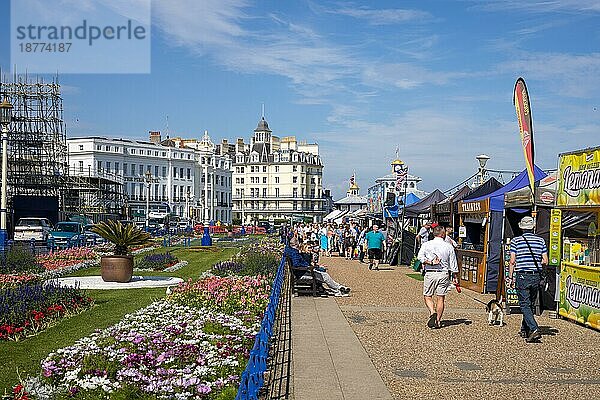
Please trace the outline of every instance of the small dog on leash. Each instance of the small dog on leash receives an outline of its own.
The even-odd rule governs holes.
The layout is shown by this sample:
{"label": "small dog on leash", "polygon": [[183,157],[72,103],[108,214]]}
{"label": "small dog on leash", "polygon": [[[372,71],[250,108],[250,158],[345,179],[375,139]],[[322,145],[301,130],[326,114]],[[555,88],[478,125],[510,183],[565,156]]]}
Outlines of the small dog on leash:
{"label": "small dog on leash", "polygon": [[499,326],[503,326],[504,311],[502,305],[502,297],[498,300],[493,299],[489,301],[486,306],[486,310],[488,313],[488,325],[495,325],[497,322]]}

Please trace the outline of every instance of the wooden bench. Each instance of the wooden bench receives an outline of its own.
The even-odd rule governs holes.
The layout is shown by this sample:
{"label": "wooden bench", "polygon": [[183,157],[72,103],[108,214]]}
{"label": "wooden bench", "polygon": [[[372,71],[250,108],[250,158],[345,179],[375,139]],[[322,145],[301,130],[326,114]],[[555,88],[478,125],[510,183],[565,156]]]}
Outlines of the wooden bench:
{"label": "wooden bench", "polygon": [[[322,286],[316,279],[315,275],[314,270],[308,270],[304,268],[297,268],[293,266],[290,256],[286,256],[286,263],[289,269],[292,285],[293,293],[296,293],[298,295],[311,295],[315,297],[319,296],[321,291]],[[300,278],[296,278],[295,271],[300,271],[300,270],[304,272],[303,276]]]}

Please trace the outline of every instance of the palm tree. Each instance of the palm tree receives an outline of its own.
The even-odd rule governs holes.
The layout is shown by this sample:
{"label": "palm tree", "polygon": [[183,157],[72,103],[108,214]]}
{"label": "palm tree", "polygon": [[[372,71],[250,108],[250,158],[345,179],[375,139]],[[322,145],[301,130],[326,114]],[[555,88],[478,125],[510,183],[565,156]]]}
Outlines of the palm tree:
{"label": "palm tree", "polygon": [[123,224],[119,221],[113,220],[108,220],[96,224],[91,230],[99,235],[106,240],[114,244],[115,246],[114,255],[127,255],[131,246],[145,245],[149,240],[151,235],[143,231],[132,224]]}

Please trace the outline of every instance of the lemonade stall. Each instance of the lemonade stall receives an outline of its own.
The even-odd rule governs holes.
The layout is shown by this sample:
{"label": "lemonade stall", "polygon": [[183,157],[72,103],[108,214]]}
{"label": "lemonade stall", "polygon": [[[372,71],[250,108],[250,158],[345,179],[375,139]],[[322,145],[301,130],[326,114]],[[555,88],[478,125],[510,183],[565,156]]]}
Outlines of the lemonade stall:
{"label": "lemonade stall", "polygon": [[[552,237],[558,238],[562,237],[562,258],[560,272],[559,301],[559,316],[573,320],[592,328],[600,330],[600,230],[598,229],[600,220],[600,146],[561,154],[559,155],[557,193],[557,209],[553,211],[555,226],[551,228],[551,245],[549,257],[553,257],[552,252],[557,250],[552,242]],[[569,237],[563,228],[557,224],[559,220],[563,225],[566,220],[559,215],[567,210],[588,213],[589,218],[584,219],[575,230],[570,230]]]}

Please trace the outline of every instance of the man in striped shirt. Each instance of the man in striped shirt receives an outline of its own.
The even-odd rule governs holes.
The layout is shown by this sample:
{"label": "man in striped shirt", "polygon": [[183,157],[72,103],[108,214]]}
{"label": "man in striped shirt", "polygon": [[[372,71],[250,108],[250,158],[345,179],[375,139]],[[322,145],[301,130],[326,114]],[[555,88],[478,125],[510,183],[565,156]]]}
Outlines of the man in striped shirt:
{"label": "man in striped shirt", "polygon": [[[523,317],[522,323],[520,331],[520,336],[526,338],[527,343],[538,341],[542,338],[537,323],[534,317],[535,304],[538,293],[541,276],[542,266],[548,264],[547,248],[544,239],[532,233],[536,223],[532,217],[526,216],[520,221],[519,226],[523,231],[523,235],[513,238],[510,244],[510,251],[509,274],[507,278],[507,284],[512,288],[516,288],[520,307]],[[513,270],[515,275],[513,280]]]}

